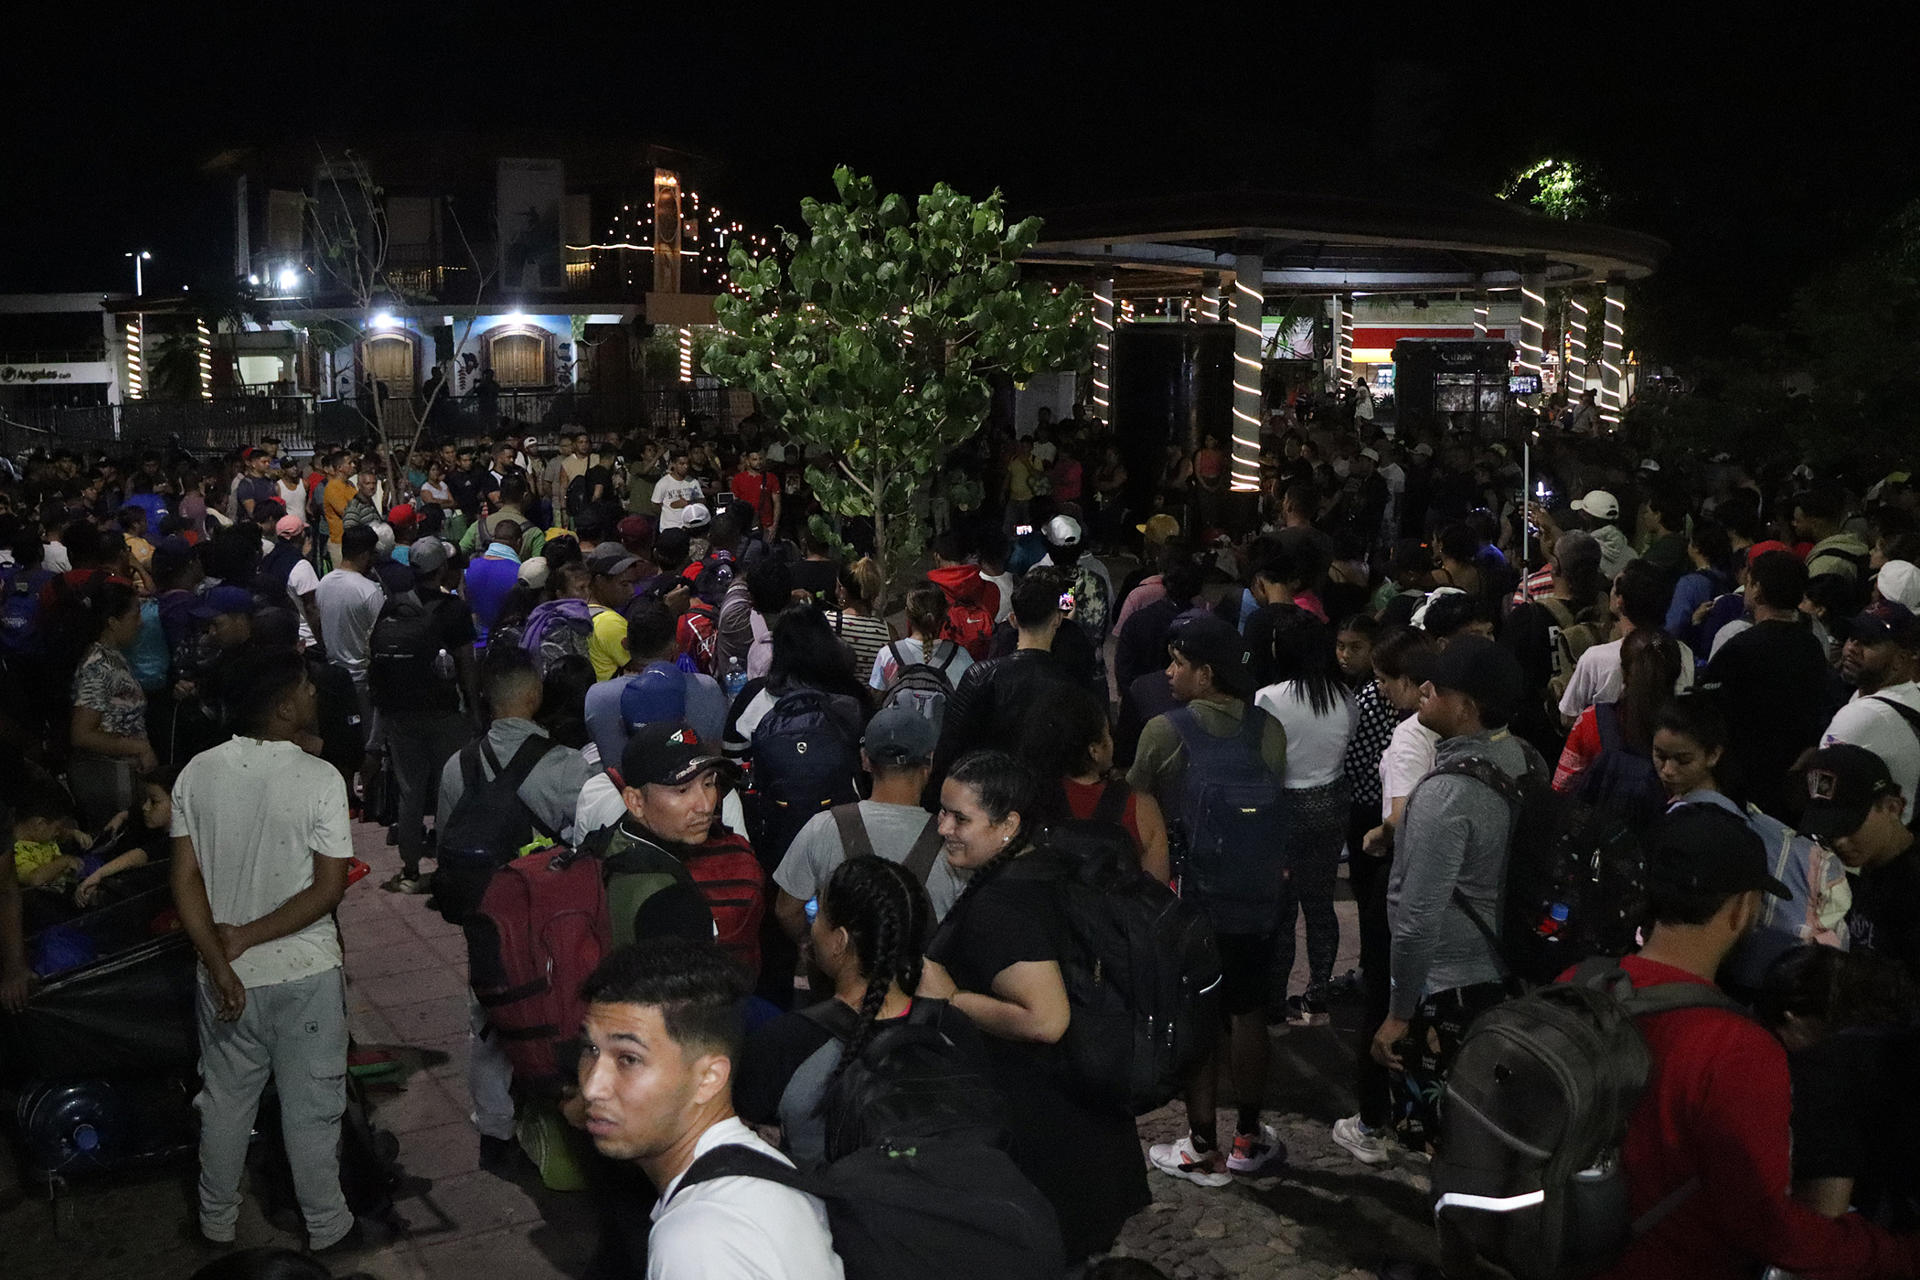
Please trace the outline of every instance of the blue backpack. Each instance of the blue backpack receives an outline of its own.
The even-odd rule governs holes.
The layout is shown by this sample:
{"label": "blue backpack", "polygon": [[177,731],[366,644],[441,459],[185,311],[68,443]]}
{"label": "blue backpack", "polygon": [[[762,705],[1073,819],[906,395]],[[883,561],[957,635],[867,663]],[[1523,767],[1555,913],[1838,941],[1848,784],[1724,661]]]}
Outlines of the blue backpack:
{"label": "blue backpack", "polygon": [[1188,705],[1167,713],[1187,752],[1180,813],[1186,846],[1180,893],[1203,907],[1219,933],[1264,933],[1272,928],[1282,893],[1284,866],[1282,784],[1267,767],[1260,750],[1267,714],[1248,704],[1238,734],[1218,738],[1202,727]]}
{"label": "blue backpack", "polygon": [[816,814],[859,800],[856,782],[861,770],[858,728],[836,714],[827,693],[801,687],[782,695],[756,726],[751,737],[752,779],[748,817],[755,851],[764,866],[775,867],[802,826]]}
{"label": "blue backpack", "polygon": [[1625,742],[1618,703],[1599,703],[1593,708],[1602,750],[1580,780],[1580,800],[1620,818],[1637,831],[1649,825],[1667,811],[1667,798],[1651,757],[1636,752]]}
{"label": "blue backpack", "polygon": [[57,576],[54,571],[43,568],[27,569],[11,566],[0,572],[0,652],[17,653],[38,653],[43,647],[37,624],[40,607],[40,595],[47,582]]}

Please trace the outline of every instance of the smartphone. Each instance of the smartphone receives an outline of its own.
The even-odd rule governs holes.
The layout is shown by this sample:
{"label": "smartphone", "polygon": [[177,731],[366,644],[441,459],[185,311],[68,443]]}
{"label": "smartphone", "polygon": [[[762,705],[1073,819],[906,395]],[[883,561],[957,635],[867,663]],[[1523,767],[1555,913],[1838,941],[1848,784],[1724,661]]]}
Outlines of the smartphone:
{"label": "smartphone", "polygon": [[1071,591],[1062,593],[1059,599],[1059,608],[1064,613],[1071,614],[1075,606],[1075,598]]}
{"label": "smartphone", "polygon": [[1017,536],[1021,536],[1030,535],[1033,531],[1033,526],[1030,524],[1020,524],[1015,526],[1015,532]]}

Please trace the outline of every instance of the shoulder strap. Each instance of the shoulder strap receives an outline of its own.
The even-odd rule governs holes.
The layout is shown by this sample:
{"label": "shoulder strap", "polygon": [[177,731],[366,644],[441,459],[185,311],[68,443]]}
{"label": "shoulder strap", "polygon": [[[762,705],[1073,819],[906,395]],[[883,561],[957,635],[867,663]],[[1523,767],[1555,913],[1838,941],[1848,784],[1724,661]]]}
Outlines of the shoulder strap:
{"label": "shoulder strap", "polygon": [[904,869],[924,887],[928,883],[932,869],[944,843],[938,829],[938,815],[929,815],[926,824],[909,853],[903,864]]}
{"label": "shoulder strap", "polygon": [[1920,712],[1896,700],[1874,694],[1869,700],[1880,703],[1893,709],[1907,724],[1916,737],[1920,739]]}
{"label": "shoulder strap", "polygon": [[726,1143],[697,1158],[684,1174],[675,1190],[675,1195],[690,1186],[722,1178],[740,1176],[761,1178],[809,1194],[815,1194],[810,1181],[796,1169],[779,1160],[739,1143]]}
{"label": "shoulder strap", "polygon": [[944,674],[954,661],[959,653],[959,645],[950,639],[942,639],[936,646],[936,653],[944,648],[945,654],[944,659],[934,665],[937,671]]}
{"label": "shoulder strap", "polygon": [[1534,602],[1547,610],[1553,617],[1557,625],[1564,631],[1575,625],[1575,618],[1570,608],[1562,601],[1551,595],[1536,597]]}
{"label": "shoulder strap", "polygon": [[861,1022],[861,1014],[838,999],[830,998],[797,1011],[800,1016],[825,1030],[836,1039],[842,1041],[850,1040],[857,1032]]}
{"label": "shoulder strap", "polygon": [[909,666],[897,646],[897,641],[889,640],[886,647],[895,664],[896,673],[903,671]]}
{"label": "shoulder strap", "polygon": [[873,857],[875,852],[859,809],[859,803],[835,805],[830,811],[834,817],[845,855],[849,859],[859,857]]}
{"label": "shoulder strap", "polygon": [[[495,770],[494,783],[504,783],[515,797],[544,755],[560,744],[550,737],[534,734],[523,741],[505,768],[501,769],[490,743],[483,735],[480,746]],[[550,829],[537,813],[523,803],[532,828],[549,839],[557,838],[558,833]]]}
{"label": "shoulder strap", "polygon": [[1129,784],[1123,779],[1116,779],[1106,784],[1091,815],[1093,820],[1118,824],[1123,822],[1130,793]]}
{"label": "shoulder strap", "polygon": [[1622,748],[1622,728],[1618,712],[1618,706],[1614,703],[1595,703],[1594,710],[1596,727],[1603,752],[1616,752]]}

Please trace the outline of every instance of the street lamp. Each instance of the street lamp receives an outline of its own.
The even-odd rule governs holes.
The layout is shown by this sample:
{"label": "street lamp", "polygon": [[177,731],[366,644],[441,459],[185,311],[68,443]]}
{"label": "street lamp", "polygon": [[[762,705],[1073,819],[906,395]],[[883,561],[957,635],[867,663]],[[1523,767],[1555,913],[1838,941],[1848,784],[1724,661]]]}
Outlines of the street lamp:
{"label": "street lamp", "polygon": [[143,284],[142,263],[152,259],[151,252],[143,249],[135,251],[126,252],[123,256],[133,260],[136,283],[136,297],[143,296]]}

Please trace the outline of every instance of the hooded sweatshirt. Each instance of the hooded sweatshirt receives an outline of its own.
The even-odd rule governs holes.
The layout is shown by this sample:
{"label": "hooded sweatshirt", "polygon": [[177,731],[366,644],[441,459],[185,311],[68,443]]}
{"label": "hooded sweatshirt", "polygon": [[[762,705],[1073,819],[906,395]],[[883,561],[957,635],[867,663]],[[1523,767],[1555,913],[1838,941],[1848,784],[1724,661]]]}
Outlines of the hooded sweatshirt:
{"label": "hooded sweatshirt", "polygon": [[1601,573],[1609,582],[1636,557],[1630,541],[1621,529],[1611,523],[1602,523],[1589,530],[1601,549]]}
{"label": "hooded sweatshirt", "polygon": [[1451,897],[1457,888],[1488,926],[1499,931],[1510,836],[1518,815],[1503,797],[1477,779],[1437,772],[1453,762],[1483,758],[1517,780],[1533,773],[1544,781],[1545,765],[1536,750],[1504,728],[1441,740],[1436,750],[1435,771],[1416,785],[1408,800],[1387,891],[1391,930],[1391,1016],[1410,1021],[1425,996],[1504,978],[1505,968],[1471,918]]}
{"label": "hooded sweatshirt", "polygon": [[986,610],[997,619],[1000,611],[1000,588],[984,578],[976,564],[953,564],[934,568],[928,572],[926,577],[941,589],[951,607],[964,606]]}

